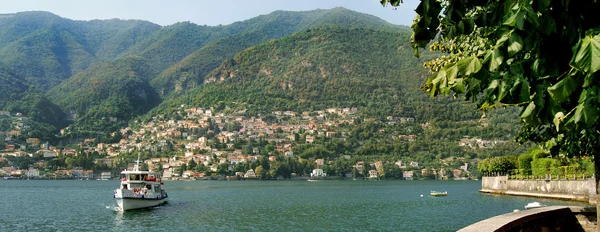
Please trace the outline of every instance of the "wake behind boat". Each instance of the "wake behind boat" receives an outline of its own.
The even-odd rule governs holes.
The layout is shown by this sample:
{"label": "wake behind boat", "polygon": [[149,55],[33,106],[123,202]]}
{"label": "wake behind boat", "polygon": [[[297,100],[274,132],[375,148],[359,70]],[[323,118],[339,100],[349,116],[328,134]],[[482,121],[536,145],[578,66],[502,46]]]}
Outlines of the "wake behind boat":
{"label": "wake behind boat", "polygon": [[151,171],[139,171],[139,164],[140,162],[139,157],[132,171],[125,170],[121,172],[121,182],[120,187],[114,191],[114,196],[120,209],[124,211],[128,210],[146,208],[159,205],[166,201],[168,196],[165,189],[164,189],[158,173]]}

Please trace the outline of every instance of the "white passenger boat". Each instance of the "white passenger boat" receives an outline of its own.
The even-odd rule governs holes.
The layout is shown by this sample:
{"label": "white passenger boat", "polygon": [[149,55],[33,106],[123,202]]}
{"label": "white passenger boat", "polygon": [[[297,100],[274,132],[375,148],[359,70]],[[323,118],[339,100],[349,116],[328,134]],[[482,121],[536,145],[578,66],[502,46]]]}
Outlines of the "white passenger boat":
{"label": "white passenger boat", "polygon": [[139,171],[139,163],[142,162],[138,159],[132,171],[125,170],[121,172],[121,180],[120,187],[114,191],[114,196],[120,209],[124,211],[127,210],[138,209],[151,207],[159,205],[165,202],[168,196],[158,173],[151,171]]}

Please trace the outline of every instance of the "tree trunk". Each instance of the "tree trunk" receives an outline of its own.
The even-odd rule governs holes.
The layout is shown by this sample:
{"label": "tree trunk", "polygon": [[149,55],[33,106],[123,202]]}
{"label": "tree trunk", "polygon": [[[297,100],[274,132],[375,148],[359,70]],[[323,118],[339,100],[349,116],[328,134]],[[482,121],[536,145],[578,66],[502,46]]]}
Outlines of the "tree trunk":
{"label": "tree trunk", "polygon": [[599,182],[600,178],[600,154],[594,154],[594,179],[596,186],[596,200],[597,220],[597,226],[600,226],[600,207],[599,200],[600,186]]}

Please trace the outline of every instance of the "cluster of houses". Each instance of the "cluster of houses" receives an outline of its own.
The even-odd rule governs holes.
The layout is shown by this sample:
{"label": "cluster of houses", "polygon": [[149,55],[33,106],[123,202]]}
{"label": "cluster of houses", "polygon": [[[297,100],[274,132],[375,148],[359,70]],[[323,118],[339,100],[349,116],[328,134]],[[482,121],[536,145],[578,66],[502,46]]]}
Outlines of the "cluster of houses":
{"label": "cluster of houses", "polygon": [[11,166],[0,167],[0,176],[4,176],[6,178],[12,177],[15,178],[20,178],[35,179],[42,178],[46,179],[50,178],[55,179],[95,179],[95,175],[93,170],[74,169],[70,170],[57,170],[51,175],[46,175],[41,173],[37,168],[31,167],[26,170],[18,169]]}
{"label": "cluster of houses", "polygon": [[463,138],[458,142],[459,146],[463,147],[476,148],[488,148],[493,147],[496,145],[503,144],[507,142],[508,141],[502,140],[485,140],[478,138]]}
{"label": "cluster of houses", "polygon": [[[243,113],[231,115],[216,113],[211,109],[192,107],[187,108],[183,105],[178,113],[180,120],[165,120],[155,117],[151,121],[138,125],[134,128],[125,128],[119,131],[123,138],[117,143],[109,144],[99,143],[93,138],[84,139],[76,145],[86,153],[93,152],[107,154],[106,158],[98,159],[94,163],[111,168],[114,163],[114,157],[121,153],[140,151],[158,152],[169,148],[182,149],[184,155],[171,158],[153,158],[145,161],[150,169],[158,170],[158,164],[163,171],[163,177],[169,179],[194,179],[203,178],[205,174],[188,170],[180,173],[180,167],[192,160],[209,168],[212,172],[216,172],[218,165],[226,163],[232,166],[243,162],[256,162],[260,157],[258,148],[254,148],[249,155],[238,149],[233,149],[233,140],[262,139],[279,145],[275,147],[277,153],[286,157],[294,157],[293,143],[312,143],[323,137],[333,137],[345,139],[345,132],[335,130],[342,124],[354,124],[357,117],[358,109],[354,107],[346,108],[334,108],[311,112],[275,111],[271,114],[275,119],[268,122],[259,117],[245,117]],[[70,156],[78,155],[77,149],[69,148],[58,148],[44,143],[36,138],[28,138],[25,145],[18,145],[8,142],[0,156],[34,156],[48,158],[56,157],[60,154]],[[73,169],[75,170],[57,170],[53,177],[65,177],[91,179],[99,177],[90,170]],[[407,179],[412,179],[419,164],[415,162],[405,164],[400,161],[396,165],[402,169],[410,169],[414,171],[404,171],[403,176]],[[413,117],[401,117],[397,118],[389,116],[381,123],[392,124],[416,123]],[[3,168],[3,175],[24,175],[34,177],[40,174],[34,170],[12,170]],[[3,132],[6,141],[10,141],[11,135],[17,133],[27,119],[21,115],[17,115],[17,124],[14,131]],[[314,170],[310,173],[311,177],[327,177],[322,168],[324,159],[317,159]],[[248,178],[257,178],[253,169],[248,171],[235,173],[235,177]],[[369,173],[369,178],[375,178],[380,175],[377,171],[382,162],[375,162]],[[431,172],[443,178],[446,172],[442,167],[440,170],[432,169],[421,169],[422,174]],[[416,138],[416,134],[399,134],[395,138],[413,142]],[[359,162],[352,167],[362,174],[363,163]],[[35,148],[34,153],[25,153],[25,146]],[[217,149],[214,142],[220,143],[224,149]],[[61,129],[61,133],[68,133],[69,127]],[[0,115],[9,116],[8,112],[0,111]],[[211,134],[215,135],[211,140],[204,134]],[[269,160],[273,161],[278,157],[270,155]],[[365,121],[375,121],[375,118],[366,118]],[[429,127],[427,123],[420,125],[424,128]],[[203,134],[196,133],[200,130],[205,130]],[[234,129],[228,129],[232,124]],[[301,138],[299,134],[306,135]]]}

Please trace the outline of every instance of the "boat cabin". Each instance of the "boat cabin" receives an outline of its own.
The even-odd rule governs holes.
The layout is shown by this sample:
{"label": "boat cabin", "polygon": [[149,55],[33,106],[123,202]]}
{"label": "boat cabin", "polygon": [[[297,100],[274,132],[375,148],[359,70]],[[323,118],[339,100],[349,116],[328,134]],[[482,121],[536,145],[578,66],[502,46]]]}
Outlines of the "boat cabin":
{"label": "boat cabin", "polygon": [[142,172],[136,171],[138,172],[132,171],[133,172],[126,171],[121,172],[121,189],[127,189],[131,190],[138,189],[142,189],[153,192],[161,192],[161,185],[160,187],[161,182],[159,178],[158,173],[147,171]]}

